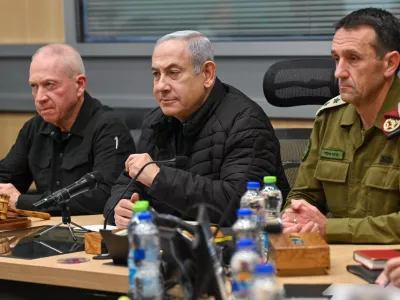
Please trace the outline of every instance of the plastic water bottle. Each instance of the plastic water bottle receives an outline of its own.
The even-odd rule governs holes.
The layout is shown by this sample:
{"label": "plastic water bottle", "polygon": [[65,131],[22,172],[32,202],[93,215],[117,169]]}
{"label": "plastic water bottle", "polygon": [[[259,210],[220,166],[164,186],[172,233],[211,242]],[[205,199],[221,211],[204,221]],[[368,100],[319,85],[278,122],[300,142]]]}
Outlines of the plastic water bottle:
{"label": "plastic water bottle", "polygon": [[129,276],[129,285],[128,292],[129,296],[133,299],[134,292],[135,288],[135,284],[134,277],[137,270],[134,257],[135,253],[134,232],[135,228],[140,222],[138,217],[142,213],[147,211],[149,206],[149,202],[144,200],[135,202],[132,206],[133,214],[131,218],[130,222],[128,226],[128,238],[130,247],[127,260],[128,264]]}
{"label": "plastic water bottle", "polygon": [[280,212],[282,204],[282,193],[278,188],[276,184],[276,176],[264,176],[264,186],[260,193],[260,195],[264,198],[266,215],[265,213],[265,226],[274,232],[280,233],[281,229],[282,229],[281,224],[281,219]]}
{"label": "plastic water bottle", "polygon": [[247,188],[246,192],[242,195],[240,203],[240,207],[243,208],[249,208],[254,209],[250,206],[254,205],[254,201],[253,199],[259,195],[260,187],[260,183],[258,182],[249,181],[248,183],[247,181]]}
{"label": "plastic water bottle", "polygon": [[240,239],[236,244],[237,248],[234,254],[231,259],[232,283],[232,290],[235,300],[242,299],[250,299],[249,296],[253,278],[253,272],[256,266],[260,261],[259,256],[255,251],[255,245],[253,240],[249,239]]}
{"label": "plastic water bottle", "polygon": [[241,208],[237,210],[237,214],[238,218],[234,225],[232,226],[232,230],[234,231],[237,242],[239,239],[246,238],[254,240],[255,242],[257,252],[261,257],[263,254],[263,244],[260,236],[258,224],[254,218],[254,215],[251,209],[247,208]]}
{"label": "plastic water bottle", "polygon": [[252,285],[249,299],[256,300],[284,300],[284,290],[282,286],[277,281],[275,275],[275,270],[273,265],[269,264],[260,264],[256,266],[253,276],[253,283]]}
{"label": "plastic water bottle", "polygon": [[[253,212],[258,226],[258,230],[259,238],[256,239],[261,243],[261,247],[264,251],[260,251],[260,255],[262,263],[267,261],[268,247],[268,239],[267,234],[264,230],[265,224],[265,214],[266,216],[265,207],[265,202],[264,198],[260,193],[260,182],[251,182],[251,181],[247,183],[247,190],[242,196],[240,204],[241,208],[250,208]],[[258,245],[257,248],[261,248]]]}
{"label": "plastic water bottle", "polygon": [[138,215],[140,223],[134,227],[133,239],[136,247],[135,250],[135,262],[137,267],[137,271],[134,278],[135,280],[135,288],[134,299],[148,300],[153,299],[162,299],[163,294],[162,279],[160,269],[161,260],[160,253],[160,238],[158,229],[152,220],[152,216],[150,212],[144,212]]}

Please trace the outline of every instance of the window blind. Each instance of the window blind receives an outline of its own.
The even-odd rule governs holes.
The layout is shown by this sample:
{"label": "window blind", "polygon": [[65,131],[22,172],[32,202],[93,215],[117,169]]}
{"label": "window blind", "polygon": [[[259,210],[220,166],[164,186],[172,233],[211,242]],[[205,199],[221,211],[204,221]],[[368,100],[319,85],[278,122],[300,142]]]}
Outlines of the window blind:
{"label": "window blind", "polygon": [[170,32],[181,30],[193,30],[200,31],[212,40],[240,41],[275,40],[294,40],[327,39],[331,37],[334,31],[334,23],[350,12],[365,7],[377,7],[386,9],[400,18],[400,0],[308,0],[282,0],[278,1],[258,0],[82,0],[83,42],[130,42],[153,41]]}

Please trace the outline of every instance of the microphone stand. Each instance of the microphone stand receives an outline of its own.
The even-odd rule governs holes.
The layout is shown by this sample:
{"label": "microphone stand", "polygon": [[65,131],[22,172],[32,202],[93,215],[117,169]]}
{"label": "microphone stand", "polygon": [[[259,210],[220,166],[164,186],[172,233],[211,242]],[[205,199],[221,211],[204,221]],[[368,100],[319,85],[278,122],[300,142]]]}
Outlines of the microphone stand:
{"label": "microphone stand", "polygon": [[171,158],[173,159],[158,161],[152,161],[148,162],[141,167],[137,173],[130,181],[126,187],[123,191],[119,196],[118,199],[110,209],[107,214],[104,220],[103,228],[100,232],[103,238],[101,241],[101,252],[100,254],[93,257],[93,259],[103,260],[111,258],[109,254],[106,252],[108,251],[106,246],[104,242],[104,237],[103,232],[106,231],[108,218],[110,217],[111,213],[113,213],[115,208],[119,202],[123,197],[128,190],[137,179],[143,171],[148,165],[155,164],[167,164],[174,163],[176,162],[176,158]]}
{"label": "microphone stand", "polygon": [[68,228],[72,237],[75,242],[77,241],[77,238],[73,232],[72,227],[71,229],[71,224],[81,229],[86,232],[90,232],[91,231],[87,229],[78,224],[75,223],[71,221],[71,217],[70,208],[68,205],[68,201],[64,201],[62,194],[60,194],[60,198],[57,201],[57,202],[61,208],[62,212],[62,222],[59,223],[39,233],[33,237],[38,238],[44,234],[64,224],[67,225]]}

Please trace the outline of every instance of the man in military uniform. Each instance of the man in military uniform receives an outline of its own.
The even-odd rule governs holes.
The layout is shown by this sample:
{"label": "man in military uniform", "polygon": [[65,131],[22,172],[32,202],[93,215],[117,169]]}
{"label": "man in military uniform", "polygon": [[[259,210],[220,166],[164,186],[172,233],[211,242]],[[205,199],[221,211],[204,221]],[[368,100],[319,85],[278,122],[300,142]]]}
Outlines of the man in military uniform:
{"label": "man in military uniform", "polygon": [[400,58],[400,22],[390,12],[372,7],[353,12],[338,22],[332,44],[332,55],[336,62],[336,70],[335,75],[339,82],[340,96],[330,100],[318,111],[310,140],[304,154],[295,185],[288,197],[286,208],[282,218],[285,232],[301,232],[318,231],[329,242],[362,243],[400,243],[400,189],[400,80],[397,76]]}

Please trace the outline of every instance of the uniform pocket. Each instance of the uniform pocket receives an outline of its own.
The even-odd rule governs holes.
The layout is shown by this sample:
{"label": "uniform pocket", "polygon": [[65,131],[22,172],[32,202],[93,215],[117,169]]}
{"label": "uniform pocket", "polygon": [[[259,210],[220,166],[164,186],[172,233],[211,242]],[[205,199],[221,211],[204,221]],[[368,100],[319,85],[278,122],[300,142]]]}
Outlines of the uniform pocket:
{"label": "uniform pocket", "polygon": [[88,151],[80,151],[79,153],[75,153],[64,157],[62,161],[61,168],[68,171],[78,168],[87,173],[91,171],[91,169],[88,162],[89,162],[89,156]]}
{"label": "uniform pocket", "polygon": [[400,195],[399,190],[399,182],[400,178],[399,174],[400,170],[398,168],[391,166],[384,166],[381,165],[377,166],[371,166],[367,172],[362,182],[366,189],[367,209],[368,213],[373,216],[377,216],[398,212],[399,208]]}
{"label": "uniform pocket", "polygon": [[51,168],[52,154],[49,152],[47,147],[42,147],[39,149],[34,149],[29,155],[29,161],[31,173],[35,182],[37,191],[42,191],[47,190],[50,182],[49,182],[51,175]]}
{"label": "uniform pocket", "polygon": [[322,182],[323,187],[325,195],[327,202],[328,211],[334,214],[339,214],[343,212],[347,211],[347,186],[346,181],[348,173],[349,166],[349,162],[332,160],[319,160],[314,174],[315,178]]}

